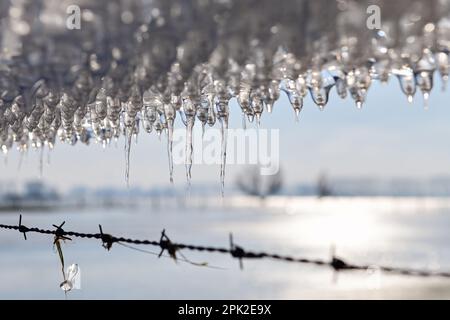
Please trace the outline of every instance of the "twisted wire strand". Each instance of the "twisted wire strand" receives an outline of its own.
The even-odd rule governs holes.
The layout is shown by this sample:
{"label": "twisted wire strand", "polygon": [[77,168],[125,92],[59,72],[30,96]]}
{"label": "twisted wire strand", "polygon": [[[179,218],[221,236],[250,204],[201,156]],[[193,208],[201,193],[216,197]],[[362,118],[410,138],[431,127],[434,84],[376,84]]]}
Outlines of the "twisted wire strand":
{"label": "twisted wire strand", "polygon": [[18,225],[10,225],[0,224],[0,229],[16,230],[24,234],[26,240],[26,233],[30,232],[66,237],[72,237],[90,239],[98,239],[102,241],[103,247],[110,250],[113,243],[139,245],[147,245],[159,247],[161,251],[158,256],[161,257],[166,249],[170,257],[176,258],[175,253],[179,250],[184,250],[213,253],[228,254],[239,260],[241,268],[243,268],[242,259],[270,259],[280,261],[302,264],[329,267],[336,271],[358,271],[378,270],[385,273],[394,274],[404,276],[427,277],[435,277],[450,278],[450,272],[436,272],[423,269],[401,268],[389,266],[378,265],[361,265],[349,263],[333,255],[330,260],[317,259],[313,259],[302,257],[296,257],[274,253],[248,251],[234,244],[232,236],[230,234],[230,248],[187,244],[181,243],[171,242],[163,230],[160,240],[147,240],[119,237],[104,233],[99,224],[100,233],[85,233],[73,231],[66,231],[62,229],[62,225],[56,226],[56,230],[44,229],[34,227],[30,228],[21,224],[21,216]]}

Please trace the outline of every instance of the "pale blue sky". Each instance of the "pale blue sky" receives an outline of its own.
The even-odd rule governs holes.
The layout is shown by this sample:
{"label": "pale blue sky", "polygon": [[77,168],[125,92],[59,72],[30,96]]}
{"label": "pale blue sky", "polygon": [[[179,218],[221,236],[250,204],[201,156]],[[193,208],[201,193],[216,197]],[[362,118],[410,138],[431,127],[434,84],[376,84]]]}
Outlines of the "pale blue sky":
{"label": "pale blue sky", "polygon": [[[266,128],[280,128],[280,159],[287,185],[314,181],[320,172],[325,171],[332,177],[351,177],[368,176],[380,178],[403,177],[424,178],[436,175],[450,175],[450,108],[449,104],[450,90],[442,92],[437,74],[435,76],[436,84],[429,101],[430,111],[424,111],[421,93],[417,92],[413,104],[409,104],[400,89],[397,79],[392,78],[387,86],[374,82],[368,94],[367,101],[362,110],[357,110],[350,98],[341,101],[333,89],[330,95],[330,101],[323,112],[319,111],[308,95],[299,122],[295,122],[292,109],[284,93],[274,107],[274,113],[263,115],[262,126]],[[125,159],[123,148],[124,142],[121,138],[116,149],[113,145],[105,150],[99,145],[93,144],[89,147],[78,145],[74,147],[58,143],[52,152],[50,165],[44,164],[44,180],[65,190],[76,185],[125,187],[124,174]],[[137,145],[132,145],[130,186],[149,187],[167,185],[169,180],[165,136],[160,142],[155,134],[141,134]],[[9,153],[7,166],[0,161],[0,182],[20,182],[39,177],[39,151],[31,150],[24,159],[20,173],[18,169],[19,154],[16,150]],[[219,191],[219,165],[197,166],[192,168],[193,184],[216,183]],[[231,127],[241,128],[241,115],[238,105],[233,101],[231,105]],[[184,165],[176,165],[174,175],[176,187],[186,185]],[[234,165],[227,167],[227,184],[231,185],[242,168]]]}

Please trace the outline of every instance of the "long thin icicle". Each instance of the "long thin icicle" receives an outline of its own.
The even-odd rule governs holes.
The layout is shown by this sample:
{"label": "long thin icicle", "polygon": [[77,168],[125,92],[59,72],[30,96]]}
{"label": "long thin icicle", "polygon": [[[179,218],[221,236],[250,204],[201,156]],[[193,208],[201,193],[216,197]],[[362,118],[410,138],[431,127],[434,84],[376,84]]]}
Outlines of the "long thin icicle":
{"label": "long thin icicle", "polygon": [[228,117],[222,117],[224,118],[220,118],[221,128],[221,168],[220,172],[221,188],[221,194],[223,198],[224,196],[225,180],[225,172],[227,151],[227,147],[228,125]]}
{"label": "long thin icicle", "polygon": [[186,129],[186,175],[189,188],[191,184],[191,173],[193,158],[192,160],[193,152],[193,138],[192,136],[195,119],[194,115],[187,118]]}
{"label": "long thin icicle", "polygon": [[174,184],[173,183],[173,157],[172,153],[173,145],[173,136],[174,124],[174,120],[172,119],[168,119],[167,122],[168,134],[168,138],[167,143],[168,141],[167,149],[168,153],[169,167],[170,183]]}
{"label": "long thin icicle", "polygon": [[125,131],[125,159],[126,163],[125,174],[125,178],[127,186],[128,189],[129,187],[130,165],[130,160],[131,142],[133,134],[132,129],[130,128],[126,128]]}

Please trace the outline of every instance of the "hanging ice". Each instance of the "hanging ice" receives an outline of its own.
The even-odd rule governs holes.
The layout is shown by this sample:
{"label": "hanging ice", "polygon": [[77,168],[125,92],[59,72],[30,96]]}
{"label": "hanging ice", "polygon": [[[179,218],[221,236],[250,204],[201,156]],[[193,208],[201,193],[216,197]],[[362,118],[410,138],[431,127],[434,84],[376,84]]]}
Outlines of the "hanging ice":
{"label": "hanging ice", "polygon": [[[273,0],[260,0],[256,7],[252,2],[232,0],[226,1],[188,2],[169,0],[139,1],[126,8],[132,18],[114,14],[125,4],[118,0],[98,0],[98,5],[89,9],[94,19],[83,20],[83,28],[73,32],[52,22],[67,18],[54,10],[50,0],[33,1],[6,1],[1,7],[0,20],[0,149],[5,155],[15,147],[22,153],[30,149],[51,150],[58,141],[72,145],[79,143],[88,145],[93,141],[105,148],[113,141],[125,136],[125,178],[129,184],[131,141],[144,133],[162,135],[167,132],[167,147],[170,181],[173,181],[172,149],[174,129],[178,126],[186,126],[186,178],[190,185],[193,150],[192,131],[196,124],[209,127],[220,126],[222,135],[220,182],[224,191],[228,120],[236,113],[242,118],[242,127],[256,120],[258,127],[266,109],[268,118],[280,96],[280,90],[285,91],[296,119],[310,100],[322,110],[334,98],[351,98],[359,109],[363,106],[373,82],[387,82],[392,74],[398,78],[401,90],[411,103],[418,87],[426,105],[433,88],[433,76],[436,70],[440,74],[444,89],[450,73],[450,6],[444,1],[436,1],[432,11],[426,1],[379,1],[388,14],[383,18],[381,30],[369,30],[365,24],[368,2],[351,0],[337,3],[326,0],[307,1],[288,0],[282,5],[273,5]],[[237,100],[238,109],[229,108],[230,99]],[[50,13],[56,17],[51,21],[43,18]],[[286,106],[280,104],[280,112],[287,112]]]}

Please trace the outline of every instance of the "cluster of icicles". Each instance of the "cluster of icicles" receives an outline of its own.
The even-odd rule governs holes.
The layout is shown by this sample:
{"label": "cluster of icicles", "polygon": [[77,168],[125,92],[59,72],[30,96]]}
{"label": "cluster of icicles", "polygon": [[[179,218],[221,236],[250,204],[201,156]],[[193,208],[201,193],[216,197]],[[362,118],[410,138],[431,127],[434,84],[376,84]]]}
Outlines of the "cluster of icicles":
{"label": "cluster of icicles", "polygon": [[[125,48],[118,46],[108,47],[108,52],[86,54],[83,62],[72,67],[60,70],[61,61],[54,58],[54,64],[37,70],[38,77],[24,89],[17,86],[17,82],[26,82],[27,64],[20,59],[0,68],[0,146],[5,154],[15,146],[21,153],[31,148],[54,148],[57,138],[62,142],[74,145],[79,142],[88,144],[93,140],[105,146],[125,135],[126,169],[126,181],[129,177],[129,159],[132,137],[143,131],[160,135],[165,132],[167,137],[170,177],[172,182],[173,163],[171,151],[175,121],[179,118],[186,127],[186,176],[190,184],[193,152],[192,131],[196,121],[204,127],[219,124],[222,130],[222,161],[220,173],[222,189],[225,177],[226,145],[230,99],[236,98],[241,110],[231,111],[242,113],[244,121],[259,123],[264,112],[270,113],[281,93],[287,94],[295,116],[299,116],[308,93],[319,108],[323,110],[328,102],[330,90],[334,87],[340,98],[352,97],[358,109],[362,107],[372,81],[377,80],[385,82],[394,77],[398,78],[401,90],[410,102],[419,89],[426,103],[433,86],[433,75],[437,69],[445,86],[449,73],[448,23],[438,24],[428,23],[422,29],[422,34],[396,47],[382,30],[374,31],[369,39],[363,41],[368,45],[363,54],[351,37],[341,37],[339,46],[334,49],[321,49],[306,57],[300,57],[280,44],[273,50],[268,50],[264,43],[256,38],[246,45],[244,59],[219,41],[213,46],[204,37],[204,33],[193,31],[186,34],[186,39],[177,42],[163,38],[166,23],[158,10],[153,12],[154,18],[150,24],[138,26],[133,44],[137,54],[133,55]],[[268,33],[276,36],[279,27],[273,26]],[[228,38],[223,41],[231,43],[233,39]],[[152,46],[147,46],[151,35]],[[243,43],[237,40],[237,47]]]}

